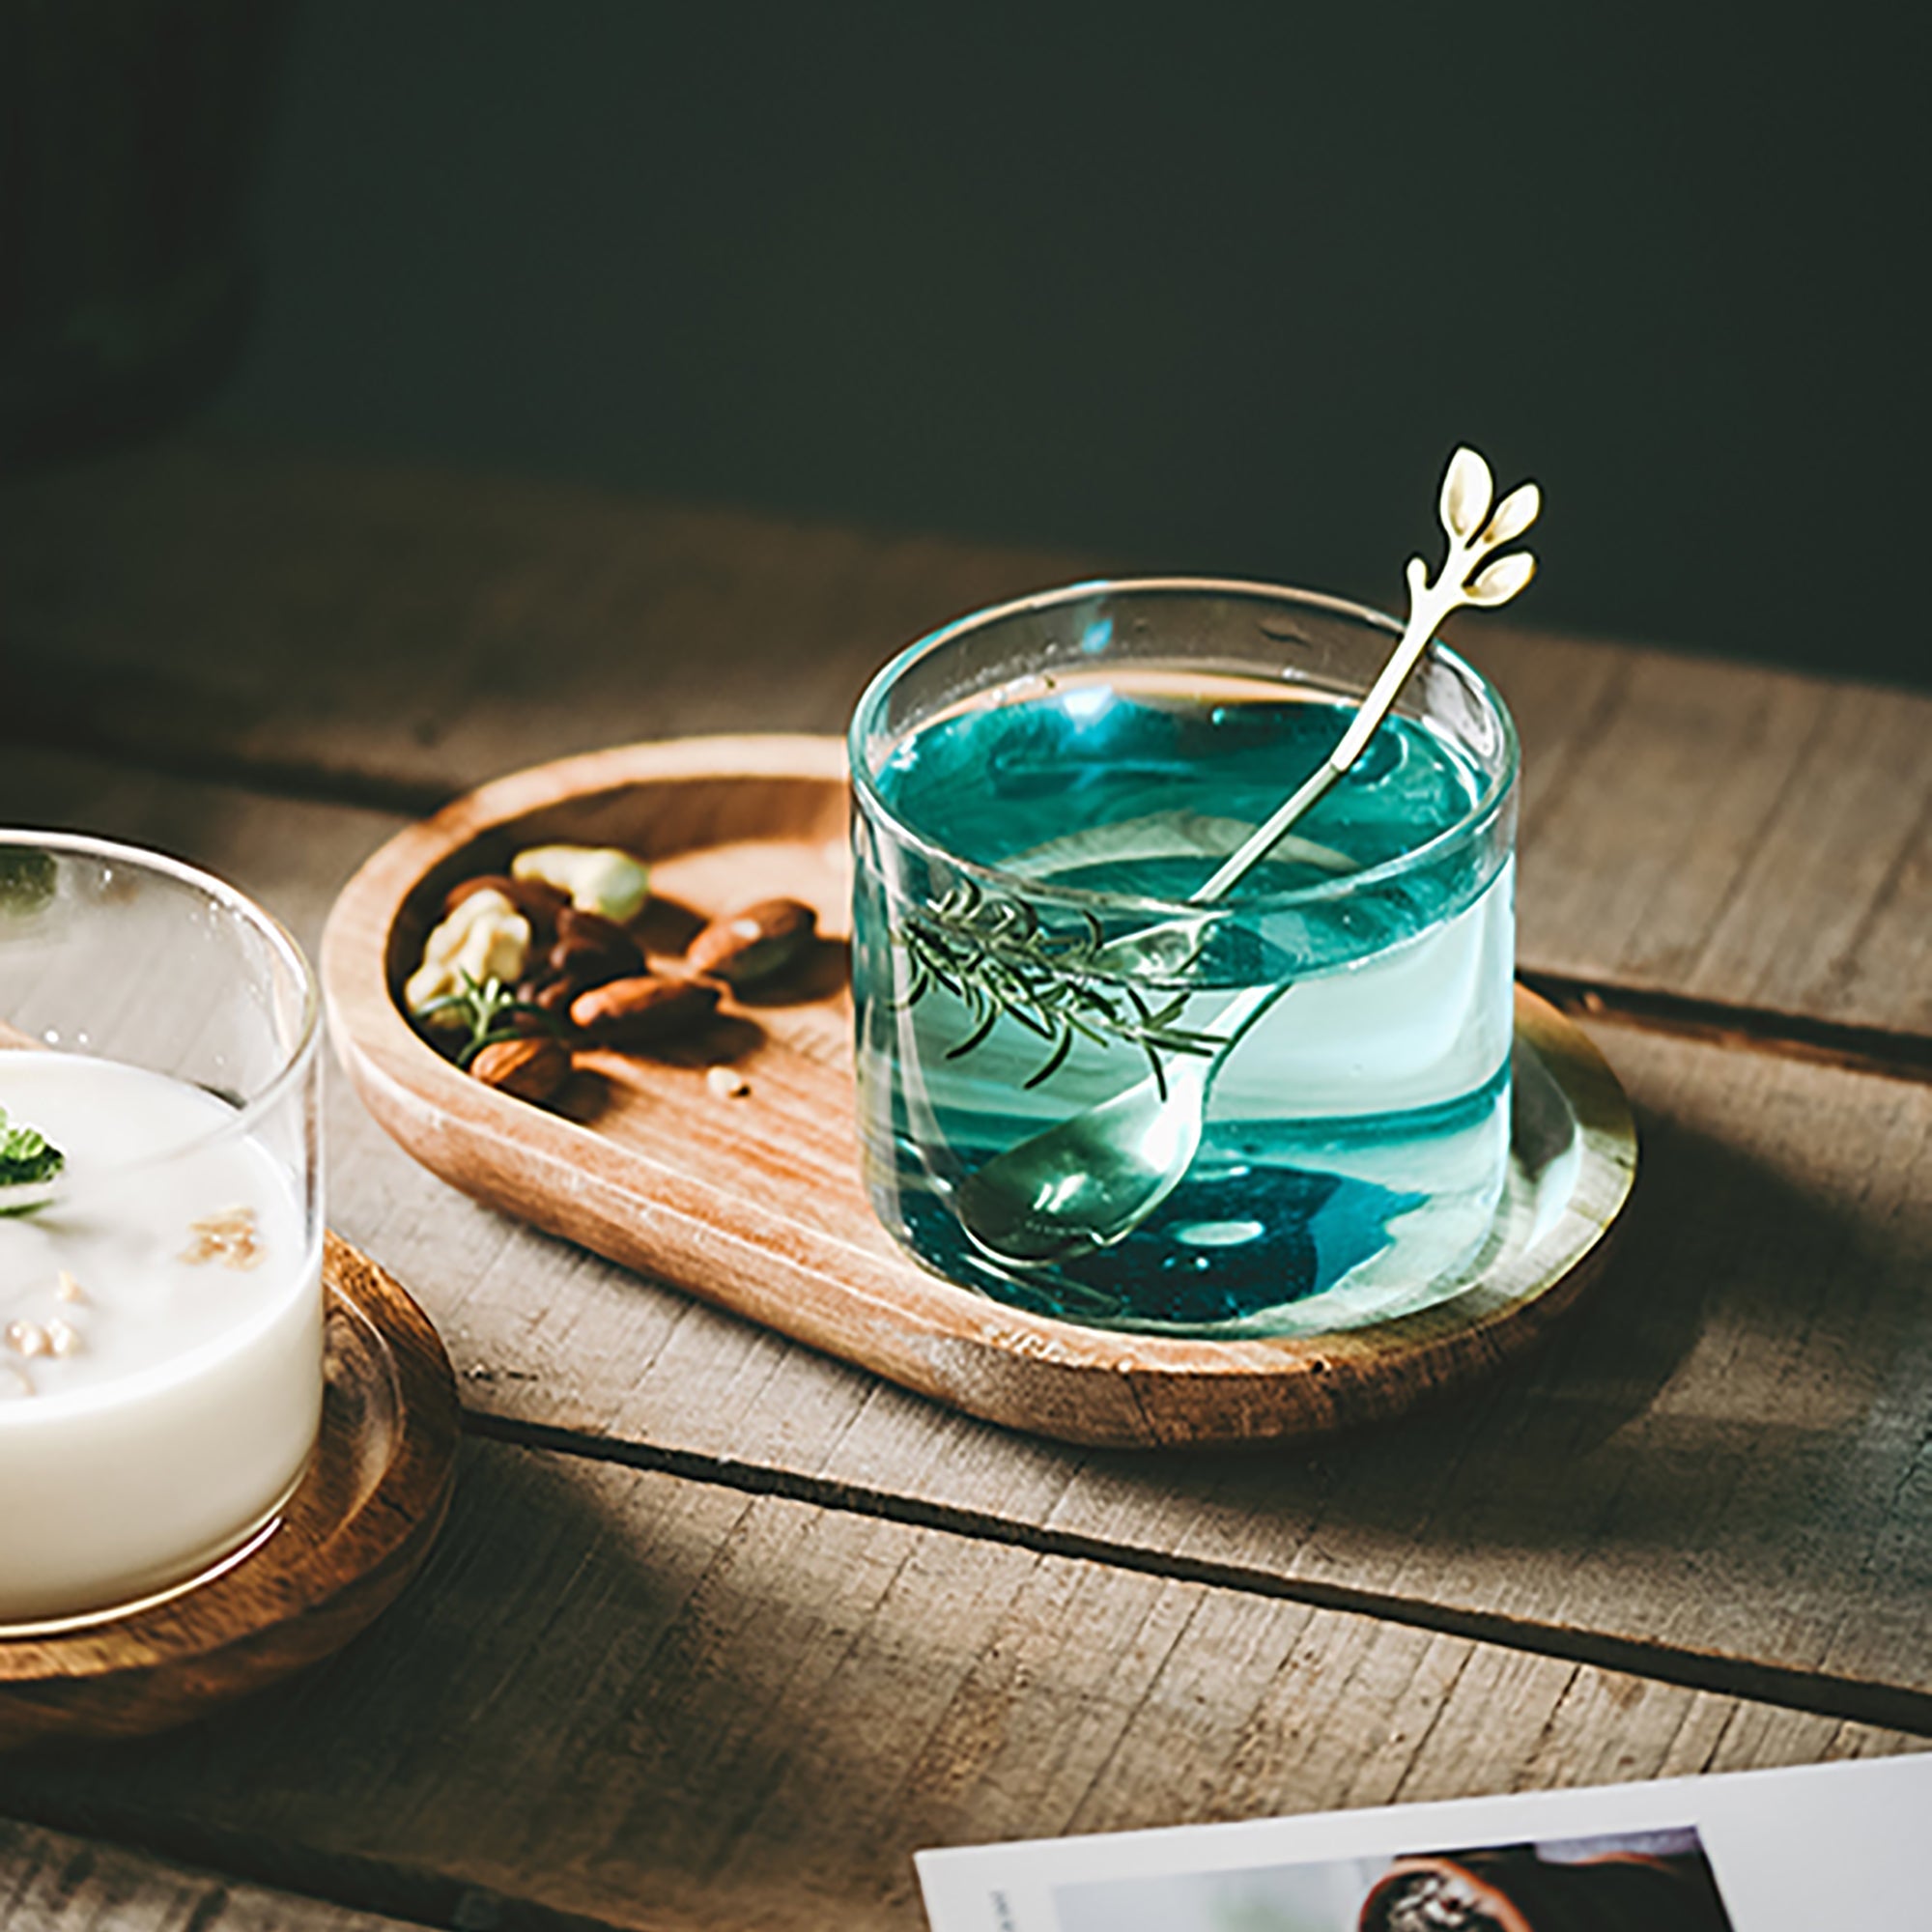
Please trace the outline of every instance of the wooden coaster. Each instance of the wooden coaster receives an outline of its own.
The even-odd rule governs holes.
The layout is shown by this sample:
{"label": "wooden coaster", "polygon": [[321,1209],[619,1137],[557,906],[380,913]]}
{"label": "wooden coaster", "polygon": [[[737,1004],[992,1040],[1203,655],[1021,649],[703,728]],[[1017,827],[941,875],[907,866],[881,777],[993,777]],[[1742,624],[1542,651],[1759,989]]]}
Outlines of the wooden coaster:
{"label": "wooden coaster", "polygon": [[[516,774],[469,795],[383,846],[339,896],[323,944],[322,972],[336,1046],[365,1103],[397,1140],[436,1174],[486,1203],[927,1395],[1001,1424],[1084,1443],[1129,1445],[1227,1443],[1313,1435],[1382,1418],[1489,1370],[1534,1340],[1597,1272],[1634,1177],[1635,1135],[1621,1089],[1586,1037],[1545,1003],[1519,988],[1515,1156],[1503,1211],[1478,1267],[1429,1307],[1368,1326],[1270,1340],[1212,1341],[1099,1330],[1030,1315],[939,1279],[906,1258],[878,1225],[862,1188],[851,1070],[852,1013],[843,967],[850,896],[843,750],[838,739],[775,736],[687,740],[597,753]],[[415,1035],[397,998],[451,884],[504,868],[518,847],[555,840],[620,845],[652,862],[645,946],[674,952],[704,921],[781,892],[813,904],[828,941],[801,977],[761,1004],[725,1002],[708,1031],[653,1058],[589,1051],[549,1112],[471,1080]],[[736,1078],[712,1086],[706,1074],[723,1064]]]}
{"label": "wooden coaster", "polygon": [[270,1531],[239,1561],[232,1558],[164,1601],[121,1618],[45,1636],[0,1638],[0,1749],[45,1738],[128,1736],[165,1729],[274,1681],[339,1649],[386,1608],[424,1561],[448,1509],[460,1422],[454,1378],[440,1342],[423,1313],[397,1284],[348,1244],[328,1234],[324,1253],[327,1361],[323,1425],[315,1459]]}

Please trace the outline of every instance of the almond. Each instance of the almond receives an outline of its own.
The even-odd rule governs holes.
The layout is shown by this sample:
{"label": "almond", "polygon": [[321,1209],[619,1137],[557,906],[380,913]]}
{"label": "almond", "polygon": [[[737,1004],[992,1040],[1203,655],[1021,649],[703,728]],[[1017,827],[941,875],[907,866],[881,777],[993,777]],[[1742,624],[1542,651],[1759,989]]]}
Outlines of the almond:
{"label": "almond", "polygon": [[497,1091],[539,1105],[552,1097],[572,1071],[572,1057],[567,1047],[555,1037],[526,1037],[492,1043],[476,1055],[468,1067],[470,1074]]}
{"label": "almond", "polygon": [[815,936],[816,917],[813,909],[796,900],[782,897],[763,901],[710,923],[694,939],[684,957],[691,970],[737,987],[775,976],[793,963]]}
{"label": "almond", "polygon": [[601,917],[566,906],[558,915],[556,938],[545,956],[549,971],[571,980],[580,989],[643,971],[644,957],[636,941],[620,926]]}
{"label": "almond", "polygon": [[570,1005],[571,1022],[606,1045],[630,1046],[662,1040],[693,1030],[709,1018],[719,1000],[718,989],[690,980],[644,973],[612,980],[581,993]]}
{"label": "almond", "polygon": [[567,904],[558,910],[556,924],[558,938],[607,949],[636,949],[636,942],[623,925],[595,912],[583,910]]}
{"label": "almond", "polygon": [[571,1002],[585,988],[585,983],[567,978],[556,978],[544,980],[527,980],[518,984],[515,996],[521,1001],[537,1007],[546,1013],[564,1015]]}

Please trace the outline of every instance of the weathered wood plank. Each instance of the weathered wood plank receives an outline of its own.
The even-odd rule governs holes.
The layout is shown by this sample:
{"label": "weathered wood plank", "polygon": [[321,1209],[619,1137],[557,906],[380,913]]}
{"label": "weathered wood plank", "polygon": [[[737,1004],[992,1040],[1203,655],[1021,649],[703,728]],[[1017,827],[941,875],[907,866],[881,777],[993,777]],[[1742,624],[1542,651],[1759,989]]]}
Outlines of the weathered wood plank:
{"label": "weathered wood plank", "polygon": [[[1595,1298],[1545,1354],[1463,1406],[1313,1454],[1203,1458],[1087,1455],[976,1425],[474,1207],[429,1178],[375,1130],[338,1079],[329,1108],[331,1219],[412,1288],[445,1335],[470,1405],[504,1423],[567,1431],[589,1446],[751,1466],[820,1490],[917,1507],[1278,1587],[1348,1593],[1399,1613],[1449,1612],[1581,1655],[1596,1636],[1674,1652],[1673,1670],[1695,1670],[1699,1657],[1932,1693],[1932,1325],[1922,1288],[1932,1251],[1932,1088],[1605,1028],[1597,1034],[1645,1115],[1646,1164],[1630,1242]],[[0,771],[0,810],[34,800],[52,815],[187,848],[258,892],[312,943],[335,886],[389,822],[372,813],[250,798],[50,755],[21,754]]]}
{"label": "weathered wood plank", "polygon": [[[527,763],[613,742],[699,730],[839,729],[866,676],[900,644],[962,610],[1094,571],[1093,557],[866,533],[541,485],[178,443],[0,488],[0,614],[11,693],[0,734],[136,747],[144,756],[287,772],[346,796],[428,800]],[[1932,979],[1923,966],[1932,907],[1932,697],[1505,629],[1483,620],[1458,633],[1508,695],[1526,744],[1520,954],[1537,969],[1851,1024],[1932,1033]]]}
{"label": "weathered wood plank", "polygon": [[0,1807],[129,1836],[260,1878],[296,1868],[315,1889],[345,1872],[364,1895],[472,1887],[515,1923],[516,1902],[650,1927],[917,1926],[910,1856],[915,1847],[1897,1751],[1917,1747],[1904,1737],[1310,1607],[667,1477],[481,1443],[468,1454],[446,1540],[419,1585],[362,1641],[314,1673],[172,1739],[0,1761]]}
{"label": "weathered wood plank", "polygon": [[[1927,1484],[1932,1342],[1922,1290],[1932,1247],[1932,1094],[1919,1088],[1605,1030],[1598,1035],[1647,1117],[1649,1172],[1629,1241],[1599,1291],[1543,1356],[1462,1406],[1310,1455],[1186,1459],[1087,1455],[999,1437],[877,1386],[838,1398],[829,1366],[809,1380],[771,1337],[724,1332],[709,1311],[648,1304],[575,1257],[552,1274],[520,1231],[438,1311],[483,1407],[596,1435],[679,1445],[1077,1536],[1284,1579],[1704,1653],[1926,1690],[1932,1686],[1932,1484]],[[413,1279],[440,1273],[434,1249],[395,1214],[359,1235]],[[572,1336],[599,1336],[595,1362]]]}
{"label": "weathered wood plank", "polygon": [[1555,973],[1843,1022],[1932,1032],[1932,698],[1817,678],[1468,625],[1461,637],[1509,696],[1525,739],[1519,951],[1523,961]]}
{"label": "weathered wood plank", "polygon": [[280,459],[190,444],[62,471],[0,490],[0,611],[4,609],[14,725],[187,759],[205,754],[375,781],[418,795],[445,794],[522,764],[623,739],[750,728],[840,729],[865,678],[893,650],[961,609],[1073,575],[1074,559],[633,500],[551,485],[469,481],[434,472]]}
{"label": "weathered wood plank", "polygon": [[0,1818],[0,1922],[14,1932],[387,1932],[402,1921],[193,1871],[164,1860]]}

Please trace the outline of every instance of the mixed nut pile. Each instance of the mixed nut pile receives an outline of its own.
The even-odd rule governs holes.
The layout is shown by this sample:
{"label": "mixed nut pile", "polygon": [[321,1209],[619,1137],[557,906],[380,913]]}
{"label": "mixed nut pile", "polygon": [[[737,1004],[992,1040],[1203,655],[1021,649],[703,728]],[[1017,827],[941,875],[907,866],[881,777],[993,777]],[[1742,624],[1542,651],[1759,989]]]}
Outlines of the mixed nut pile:
{"label": "mixed nut pile", "polygon": [[[711,1018],[723,993],[774,983],[810,950],[817,926],[813,909],[792,898],[774,897],[714,921],[697,933],[677,959],[650,964],[634,927],[650,898],[648,867],[618,849],[546,844],[517,853],[507,872],[472,876],[452,887],[403,993],[408,1011],[475,1077],[497,1090],[541,1105],[554,1094],[571,1072],[577,1048],[648,1049],[687,1037]],[[729,1072],[713,1091],[741,1094],[747,1085]]]}

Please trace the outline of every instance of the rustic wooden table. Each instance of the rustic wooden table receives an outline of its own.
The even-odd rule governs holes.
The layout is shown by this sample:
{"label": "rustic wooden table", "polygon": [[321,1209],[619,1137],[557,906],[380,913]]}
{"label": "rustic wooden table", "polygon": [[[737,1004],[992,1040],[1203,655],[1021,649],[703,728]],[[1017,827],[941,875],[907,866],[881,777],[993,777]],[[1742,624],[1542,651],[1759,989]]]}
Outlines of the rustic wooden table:
{"label": "rustic wooden table", "polygon": [[[455,1357],[471,1428],[452,1520],[425,1577],[371,1633],[311,1674],[178,1736],[0,1759],[0,1922],[53,1926],[917,1926],[914,1847],[1906,1751],[1932,1731],[1932,698],[1484,625],[1463,635],[1512,703],[1526,746],[1520,942],[1524,977],[1582,1015],[1637,1103],[1646,1142],[1636,1223],[1602,1288],[1547,1350],[1479,1394],[1389,1432],[1308,1451],[1197,1457],[1076,1451],[973,1423],[473,1206],[409,1161],[331,1082],[329,1220],[411,1287]],[[333,894],[402,819],[502,771],[598,744],[712,729],[838,729],[866,675],[896,645],[955,611],[1092,570],[1095,559],[897,538],[539,486],[280,458],[189,441],[14,483],[0,493],[0,822],[79,827],[175,850],[233,877],[315,943]]]}

